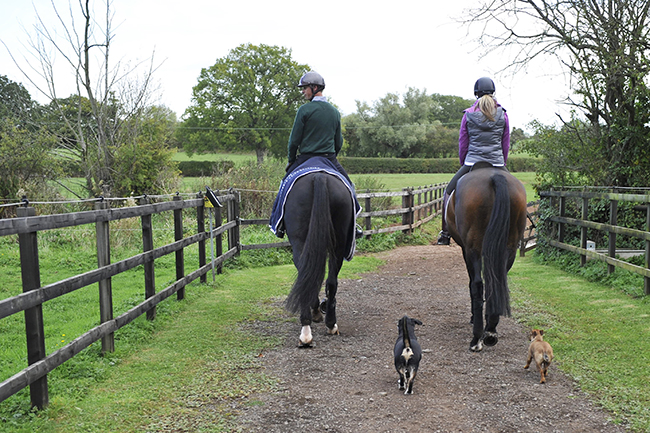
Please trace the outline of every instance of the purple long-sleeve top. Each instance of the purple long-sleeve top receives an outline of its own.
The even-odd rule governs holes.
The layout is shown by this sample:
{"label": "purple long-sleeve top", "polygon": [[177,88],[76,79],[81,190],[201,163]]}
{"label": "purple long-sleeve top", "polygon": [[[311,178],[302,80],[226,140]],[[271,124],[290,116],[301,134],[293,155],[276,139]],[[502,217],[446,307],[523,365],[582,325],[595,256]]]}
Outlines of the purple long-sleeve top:
{"label": "purple long-sleeve top", "polygon": [[[460,128],[459,139],[459,157],[461,165],[464,165],[465,159],[467,155],[469,147],[469,136],[467,126],[467,119],[465,115],[463,115]],[[502,148],[504,160],[504,164],[507,160],[510,145],[510,132],[508,116],[504,108],[504,113],[505,125],[502,137]],[[471,107],[465,110],[465,112],[473,112],[480,111],[477,100]],[[501,106],[498,102],[496,106]]]}

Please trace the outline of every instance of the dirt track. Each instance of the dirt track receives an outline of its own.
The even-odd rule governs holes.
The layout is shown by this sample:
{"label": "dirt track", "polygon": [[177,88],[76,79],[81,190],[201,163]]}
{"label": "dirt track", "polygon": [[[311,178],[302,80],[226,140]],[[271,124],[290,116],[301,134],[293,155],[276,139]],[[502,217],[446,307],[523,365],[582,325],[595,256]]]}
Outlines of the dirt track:
{"label": "dirt track", "polygon": [[[502,319],[498,328],[500,340],[497,346],[475,353],[468,351],[470,337],[468,280],[458,246],[417,246],[399,248],[379,256],[388,262],[375,273],[366,275],[360,280],[342,280],[339,285],[337,312],[340,336],[326,336],[323,323],[314,326],[316,347],[312,349],[297,349],[299,326],[297,321],[279,317],[276,323],[258,324],[260,330],[282,335],[286,341],[282,347],[264,354],[263,365],[266,373],[279,379],[282,390],[269,394],[252,396],[239,418],[241,431],[264,432],[320,431],[333,432],[622,432],[626,429],[608,422],[608,414],[593,405],[575,387],[573,383],[552,364],[547,385],[540,385],[537,369],[524,370],[527,349],[526,330],[510,318]],[[415,330],[424,352],[413,395],[405,395],[397,388],[397,374],[393,366],[392,349],[397,335],[396,322],[404,314],[420,319],[426,325]]]}

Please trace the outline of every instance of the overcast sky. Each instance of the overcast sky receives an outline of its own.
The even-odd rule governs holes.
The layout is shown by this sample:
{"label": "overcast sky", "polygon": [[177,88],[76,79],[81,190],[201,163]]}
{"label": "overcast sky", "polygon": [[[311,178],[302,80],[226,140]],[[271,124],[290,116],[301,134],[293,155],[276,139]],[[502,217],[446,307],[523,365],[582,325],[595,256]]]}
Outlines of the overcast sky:
{"label": "overcast sky", "polygon": [[[477,46],[467,28],[461,27],[457,20],[468,6],[476,6],[477,2],[469,0],[442,1],[420,0],[393,2],[350,0],[333,0],[313,3],[281,0],[113,0],[114,14],[113,58],[128,61],[147,59],[155,52],[156,65],[162,63],[154,76],[161,89],[160,102],[175,111],[180,117],[191,102],[191,93],[202,68],[211,66],[232,49],[244,43],[275,45],[291,49],[294,61],[309,65],[324,76],[327,86],[325,93],[345,114],[356,112],[356,100],[372,103],[390,92],[402,95],[411,87],[436,93],[473,99],[473,85],[477,78],[490,75],[496,83],[498,100],[507,110],[513,127],[524,128],[534,118],[548,124],[556,121],[556,111],[566,115],[566,109],[557,102],[570,93],[565,79],[555,71],[553,61],[539,63],[514,77],[494,74],[509,63],[508,55],[501,54],[479,61]],[[0,38],[23,65],[28,37],[36,21],[35,6],[49,25],[52,21],[50,0],[0,0]],[[25,85],[35,99],[45,102],[15,67],[4,46],[0,45],[0,74]],[[60,84],[60,96],[68,96],[73,91],[69,75]],[[53,0],[62,13],[68,13],[68,0]],[[77,0],[73,0],[73,11],[79,10]]]}

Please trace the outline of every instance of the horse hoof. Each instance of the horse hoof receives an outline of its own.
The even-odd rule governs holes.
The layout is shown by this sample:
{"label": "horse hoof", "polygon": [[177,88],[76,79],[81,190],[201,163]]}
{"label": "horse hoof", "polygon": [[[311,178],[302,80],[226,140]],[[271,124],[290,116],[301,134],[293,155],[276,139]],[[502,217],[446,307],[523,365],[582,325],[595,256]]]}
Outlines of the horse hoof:
{"label": "horse hoof", "polygon": [[299,341],[298,348],[301,349],[310,349],[314,347],[315,347],[315,345],[313,341],[307,342],[309,343],[304,343],[301,341]]}
{"label": "horse hoof", "polygon": [[470,350],[474,352],[479,352],[483,350],[483,343],[480,339],[476,344],[472,345],[470,345]]}
{"label": "horse hoof", "polygon": [[495,332],[485,332],[483,339],[484,344],[489,347],[494,346],[498,343],[498,334]]}
{"label": "horse hoof", "polygon": [[330,335],[340,335],[337,324],[335,324],[332,328],[328,328],[327,333]]}

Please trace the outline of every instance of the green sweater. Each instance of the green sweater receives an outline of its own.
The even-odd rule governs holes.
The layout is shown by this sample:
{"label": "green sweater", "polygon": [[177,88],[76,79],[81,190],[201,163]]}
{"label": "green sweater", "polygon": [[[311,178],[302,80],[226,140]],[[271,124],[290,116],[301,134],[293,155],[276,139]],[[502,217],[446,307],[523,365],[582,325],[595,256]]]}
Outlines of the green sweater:
{"label": "green sweater", "polygon": [[290,136],[288,146],[288,162],[292,164],[295,160],[298,152],[302,154],[307,153],[333,153],[338,154],[342,146],[343,141],[341,129],[341,123],[340,114],[337,109],[326,101],[318,100],[314,100],[303,105],[298,109]]}

